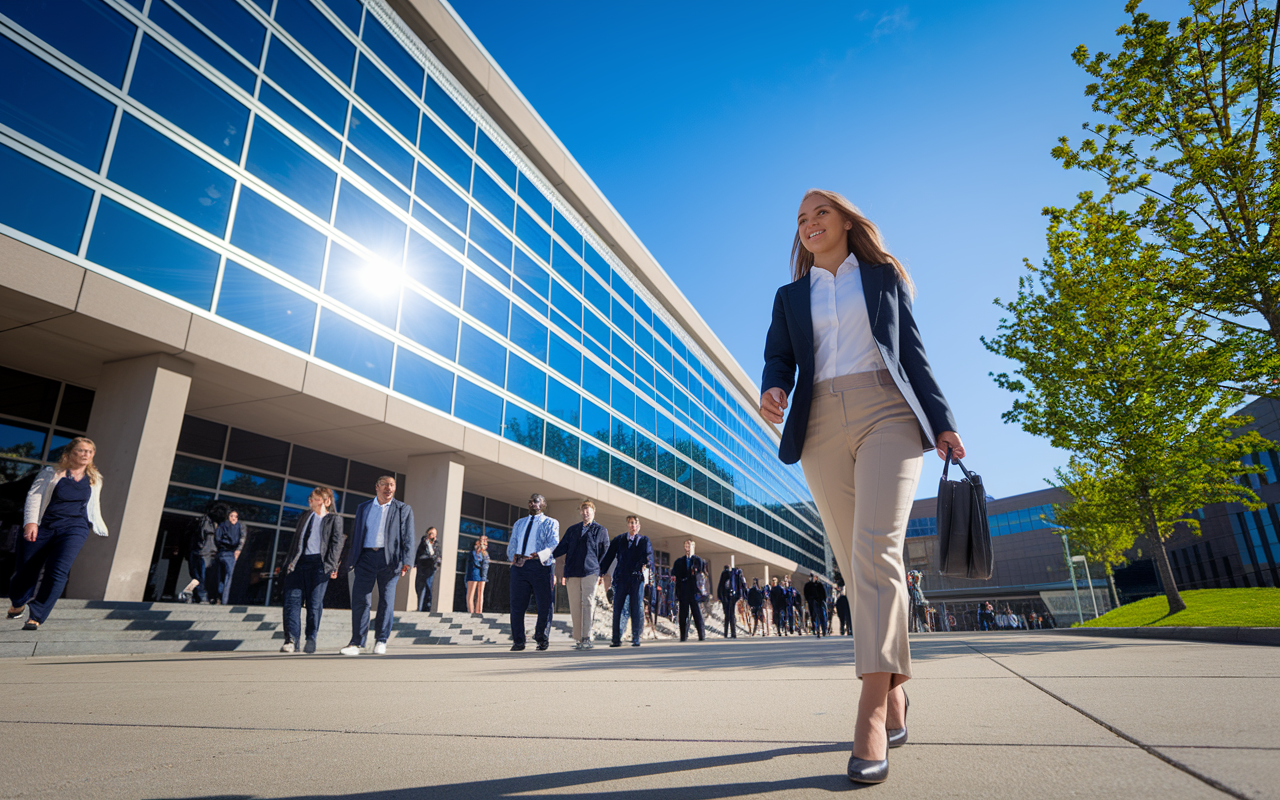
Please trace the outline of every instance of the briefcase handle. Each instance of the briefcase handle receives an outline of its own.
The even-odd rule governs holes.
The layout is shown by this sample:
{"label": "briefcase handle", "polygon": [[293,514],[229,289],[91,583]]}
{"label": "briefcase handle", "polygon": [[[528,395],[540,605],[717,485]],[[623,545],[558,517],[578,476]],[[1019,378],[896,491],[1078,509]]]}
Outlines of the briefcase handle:
{"label": "briefcase handle", "polygon": [[966,479],[973,481],[973,475],[964,466],[960,459],[952,459],[953,448],[948,445],[947,453],[947,457],[944,463],[943,480],[947,480],[948,471],[950,463],[954,460],[955,464],[960,467]]}

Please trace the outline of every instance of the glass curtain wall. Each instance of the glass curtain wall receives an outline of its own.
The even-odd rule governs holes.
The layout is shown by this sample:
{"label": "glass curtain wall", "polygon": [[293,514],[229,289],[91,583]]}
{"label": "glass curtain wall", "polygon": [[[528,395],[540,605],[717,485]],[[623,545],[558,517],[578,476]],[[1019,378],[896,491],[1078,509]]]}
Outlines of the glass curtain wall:
{"label": "glass curtain wall", "polygon": [[0,193],[0,230],[94,269],[105,269],[135,285],[493,433],[817,571],[825,571],[821,525],[797,466],[784,467],[752,407],[538,173],[379,0],[32,0],[0,7],[0,148],[6,190]]}

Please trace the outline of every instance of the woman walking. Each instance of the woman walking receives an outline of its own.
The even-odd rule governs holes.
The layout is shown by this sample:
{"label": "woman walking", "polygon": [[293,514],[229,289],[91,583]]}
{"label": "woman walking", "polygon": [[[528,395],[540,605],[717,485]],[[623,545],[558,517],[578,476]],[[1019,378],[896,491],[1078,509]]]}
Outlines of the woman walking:
{"label": "woman walking", "polygon": [[306,634],[303,652],[310,654],[315,652],[318,632],[323,610],[323,601],[330,580],[336,579],[345,541],[342,518],[334,512],[334,493],[326,487],[316,487],[308,497],[309,511],[300,517],[290,544],[285,564],[283,618],[286,640],[280,652],[294,653],[301,629],[301,609],[305,600],[307,611]]}
{"label": "woman walking", "polygon": [[490,563],[490,558],[487,551],[488,541],[487,536],[482,534],[476,542],[467,560],[466,581],[467,601],[469,614],[483,614],[483,595]]}
{"label": "woman walking", "polygon": [[853,620],[856,674],[862,681],[848,775],[856,783],[880,783],[888,777],[887,748],[906,743],[906,696],[901,685],[912,676],[908,638],[908,597],[903,552],[906,525],[922,464],[922,452],[936,448],[940,457],[965,455],[951,411],[931,371],[912,312],[913,282],[900,262],[886,251],[878,229],[840,194],[814,189],[806,193],[800,206],[791,258],[793,282],[778,289],[766,343],[760,415],[768,421],[781,425],[790,392],[794,389],[778,455],[785,464],[800,461],[840,569],[848,581]]}
{"label": "woman walking", "polygon": [[65,446],[57,467],[44,467],[36,477],[26,497],[23,535],[19,541],[15,571],[10,583],[11,606],[6,617],[14,620],[29,608],[30,612],[23,630],[37,630],[46,619],[63,592],[71,567],[91,531],[99,536],[108,536],[108,531],[101,518],[100,495],[103,479],[93,463],[97,447],[86,437],[77,437]]}

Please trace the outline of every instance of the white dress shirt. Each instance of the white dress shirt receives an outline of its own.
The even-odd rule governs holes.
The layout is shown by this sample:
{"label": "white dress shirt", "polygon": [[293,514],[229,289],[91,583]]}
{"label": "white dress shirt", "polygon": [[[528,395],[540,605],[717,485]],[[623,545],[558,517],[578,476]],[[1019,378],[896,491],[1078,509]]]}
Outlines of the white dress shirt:
{"label": "white dress shirt", "polygon": [[375,497],[373,505],[366,517],[366,532],[363,546],[367,548],[381,548],[386,546],[386,531],[389,519],[387,513],[391,504],[392,500],[388,500],[384,505]]}
{"label": "white dress shirt", "polygon": [[809,271],[815,362],[815,383],[848,374],[885,369],[884,362],[874,339],[867,310],[858,261],[851,253],[833,276],[828,270],[816,266]]}

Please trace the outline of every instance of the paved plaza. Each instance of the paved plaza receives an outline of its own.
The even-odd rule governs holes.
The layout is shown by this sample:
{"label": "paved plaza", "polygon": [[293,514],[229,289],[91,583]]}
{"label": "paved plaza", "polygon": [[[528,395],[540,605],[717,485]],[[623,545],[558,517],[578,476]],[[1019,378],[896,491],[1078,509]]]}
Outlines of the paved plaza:
{"label": "paved plaza", "polygon": [[500,645],[395,647],[387,656],[193,654],[0,660],[0,728],[6,748],[0,791],[5,798],[419,798],[590,797],[617,800],[815,797],[862,790],[884,798],[1280,798],[1280,650],[1271,647],[1068,637],[1048,633],[914,636],[915,678],[911,683],[910,745],[892,752],[890,783],[860,789],[844,778],[856,691],[849,639],[745,639],[696,643],[660,642],[634,648],[511,653]]}

